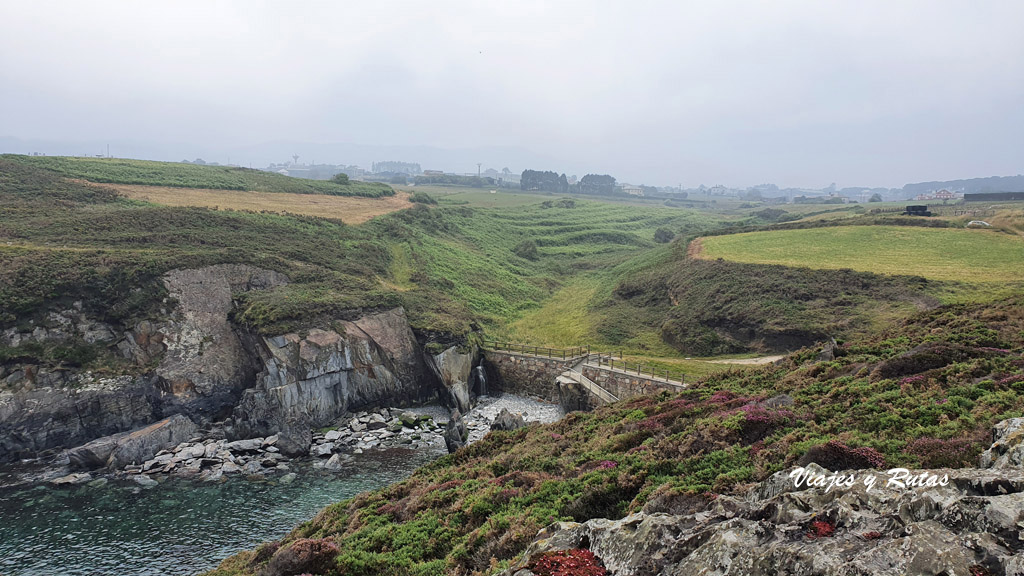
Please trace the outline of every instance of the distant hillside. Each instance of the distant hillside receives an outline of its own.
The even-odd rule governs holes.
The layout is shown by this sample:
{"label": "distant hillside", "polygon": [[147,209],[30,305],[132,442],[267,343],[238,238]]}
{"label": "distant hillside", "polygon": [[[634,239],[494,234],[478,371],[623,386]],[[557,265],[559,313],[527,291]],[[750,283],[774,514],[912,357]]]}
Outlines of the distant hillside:
{"label": "distant hillside", "polygon": [[101,158],[3,155],[2,159],[49,170],[67,177],[101,183],[142,185],[225,190],[238,190],[263,192],[374,197],[394,195],[394,190],[385,184],[353,181],[347,184],[290,177],[275,173],[238,167],[210,166],[112,158]]}
{"label": "distant hillside", "polygon": [[976,178],[960,180],[926,182],[907,184],[902,188],[905,195],[915,195],[942,189],[946,189],[968,193],[987,192],[1017,192],[1024,191],[1024,175],[1015,176]]}

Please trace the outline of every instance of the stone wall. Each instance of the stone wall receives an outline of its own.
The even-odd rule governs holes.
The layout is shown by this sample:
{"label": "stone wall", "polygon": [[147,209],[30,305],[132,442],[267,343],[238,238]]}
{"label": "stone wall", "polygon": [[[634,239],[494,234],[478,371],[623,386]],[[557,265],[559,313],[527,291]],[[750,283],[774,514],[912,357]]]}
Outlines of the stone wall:
{"label": "stone wall", "polygon": [[629,374],[621,371],[584,365],[581,369],[582,374],[621,400],[639,395],[655,393],[665,390],[673,392],[681,390],[682,386],[666,383],[665,381],[635,374]]}
{"label": "stone wall", "polygon": [[572,360],[565,360],[492,351],[484,351],[484,357],[490,372],[497,378],[497,388],[502,392],[535,396],[553,402],[560,402],[559,393],[556,378],[572,365]]}

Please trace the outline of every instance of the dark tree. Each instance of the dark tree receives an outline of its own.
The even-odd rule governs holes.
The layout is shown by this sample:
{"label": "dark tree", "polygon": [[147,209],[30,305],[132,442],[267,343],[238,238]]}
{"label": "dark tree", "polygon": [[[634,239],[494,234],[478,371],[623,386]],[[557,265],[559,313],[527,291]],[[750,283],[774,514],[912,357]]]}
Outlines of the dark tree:
{"label": "dark tree", "polygon": [[521,176],[521,189],[525,191],[532,190],[553,192],[556,193],[566,193],[568,190],[568,182],[566,176],[563,174],[559,176],[556,172],[550,171],[546,171],[524,170]]}
{"label": "dark tree", "polygon": [[331,181],[339,184],[346,185],[350,183],[349,178],[347,174],[343,173],[338,173],[331,178]]}
{"label": "dark tree", "polygon": [[580,192],[584,194],[601,195],[612,195],[616,194],[616,179],[609,175],[586,174],[580,181]]}
{"label": "dark tree", "polygon": [[883,200],[880,194],[879,193],[875,193],[869,198],[868,202],[882,202]]}

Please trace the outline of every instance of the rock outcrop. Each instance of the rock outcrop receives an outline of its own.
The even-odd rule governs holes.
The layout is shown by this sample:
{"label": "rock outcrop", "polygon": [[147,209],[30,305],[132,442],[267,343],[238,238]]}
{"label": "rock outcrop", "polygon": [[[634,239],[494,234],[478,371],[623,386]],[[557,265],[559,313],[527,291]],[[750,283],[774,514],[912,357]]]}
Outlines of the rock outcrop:
{"label": "rock outcrop", "polygon": [[289,282],[283,274],[243,264],[227,264],[169,272],[162,279],[170,297],[161,318],[118,327],[91,319],[77,306],[49,316],[46,324],[27,331],[10,329],[0,333],[0,344],[7,347],[67,341],[96,343],[138,365],[134,375],[104,378],[85,372],[19,364],[0,367],[0,462],[34,456],[133,429],[179,413],[201,426],[235,415],[226,432],[237,438],[278,434],[280,451],[292,455],[305,454],[311,443],[310,427],[326,425],[349,410],[377,405],[423,402],[438,389],[402,309],[366,315],[352,321],[333,321],[307,331],[271,337],[257,336],[231,323],[232,295],[250,290],[271,289]]}
{"label": "rock outcrop", "polygon": [[[756,489],[748,499],[720,495],[697,513],[680,515],[651,512],[636,513],[619,520],[598,519],[582,523],[558,523],[544,530],[510,575],[527,576],[529,561],[544,552],[588,547],[615,575],[740,574],[870,575],[885,574],[1024,574],[1024,545],[1020,524],[1024,518],[1024,476],[1018,472],[1012,479],[994,471],[948,470],[949,486],[902,490],[877,486],[869,492],[863,484],[826,493],[825,488],[786,489],[767,498],[760,498]],[[785,471],[767,483],[793,483]]]}
{"label": "rock outcrop", "polygon": [[1000,469],[1007,468],[1020,470],[1024,463],[1024,418],[1014,418],[999,422],[993,429],[994,442],[990,448],[981,454],[980,461],[981,466],[987,468],[996,468]]}
{"label": "rock outcrop", "polygon": [[447,449],[450,454],[465,446],[469,438],[469,434],[461,414],[457,408],[451,415],[444,432],[444,438]]}
{"label": "rock outcrop", "polygon": [[[262,369],[253,388],[246,391],[234,412],[235,434],[241,437],[265,435],[280,431],[305,430],[326,425],[350,410],[404,400],[409,403],[427,399],[435,387],[427,376],[417,343],[402,309],[365,316],[353,322],[337,321],[333,330],[311,329],[304,335],[293,333],[260,339],[258,350],[262,358]],[[308,441],[295,443],[294,451],[298,453],[308,451]]]}
{"label": "rock outcrop", "polygon": [[468,413],[472,409],[471,388],[471,376],[474,356],[473,352],[460,352],[457,347],[451,347],[438,354],[433,356],[432,360],[442,384],[447,392],[447,401],[452,408],[457,409],[464,413]]}

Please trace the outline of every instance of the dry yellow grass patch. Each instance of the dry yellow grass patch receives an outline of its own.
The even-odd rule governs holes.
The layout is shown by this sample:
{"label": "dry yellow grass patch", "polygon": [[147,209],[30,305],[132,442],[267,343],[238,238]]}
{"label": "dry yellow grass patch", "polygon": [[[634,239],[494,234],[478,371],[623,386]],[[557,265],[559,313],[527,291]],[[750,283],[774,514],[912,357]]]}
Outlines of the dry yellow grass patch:
{"label": "dry yellow grass patch", "polygon": [[118,184],[94,184],[113,189],[125,197],[171,206],[192,206],[239,210],[263,211],[317,216],[342,220],[345,224],[359,224],[381,215],[410,207],[409,193],[398,191],[395,196],[378,198],[348,197],[308,194],[273,193],[246,191],[184,188]]}

